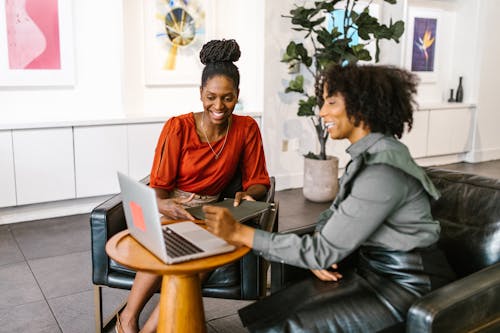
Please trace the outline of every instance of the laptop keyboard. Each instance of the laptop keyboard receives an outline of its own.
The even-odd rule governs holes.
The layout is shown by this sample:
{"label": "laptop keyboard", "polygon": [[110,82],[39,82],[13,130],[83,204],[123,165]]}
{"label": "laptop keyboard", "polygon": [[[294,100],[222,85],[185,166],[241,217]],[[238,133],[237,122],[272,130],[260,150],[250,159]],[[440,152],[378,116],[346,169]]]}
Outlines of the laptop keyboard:
{"label": "laptop keyboard", "polygon": [[199,253],[204,251],[198,247],[181,236],[174,231],[167,227],[163,229],[163,234],[168,256],[174,258],[186,255]]}

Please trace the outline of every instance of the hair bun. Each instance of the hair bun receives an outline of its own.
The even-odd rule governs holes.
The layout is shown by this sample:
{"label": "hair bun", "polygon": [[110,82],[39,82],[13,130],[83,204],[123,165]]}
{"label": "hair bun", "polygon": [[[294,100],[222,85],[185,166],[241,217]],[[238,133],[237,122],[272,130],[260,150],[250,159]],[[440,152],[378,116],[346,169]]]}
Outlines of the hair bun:
{"label": "hair bun", "polygon": [[212,40],[203,45],[202,49],[200,52],[200,60],[202,64],[206,65],[210,63],[223,62],[236,62],[240,58],[241,54],[238,43],[233,39],[228,40],[222,39],[224,40]]}

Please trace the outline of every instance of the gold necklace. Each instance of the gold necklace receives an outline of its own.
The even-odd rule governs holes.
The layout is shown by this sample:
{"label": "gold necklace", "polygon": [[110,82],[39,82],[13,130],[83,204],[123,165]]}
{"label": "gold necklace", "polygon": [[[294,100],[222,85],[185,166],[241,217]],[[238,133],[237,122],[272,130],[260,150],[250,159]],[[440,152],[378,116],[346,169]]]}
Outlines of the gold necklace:
{"label": "gold necklace", "polygon": [[204,116],[205,112],[203,110],[201,124],[202,130],[204,134],[208,144],[215,157],[216,161],[218,159],[224,148],[227,140],[228,132],[230,125],[230,120],[229,118],[227,127],[224,141],[222,146],[218,153],[217,154],[211,145],[204,126]]}

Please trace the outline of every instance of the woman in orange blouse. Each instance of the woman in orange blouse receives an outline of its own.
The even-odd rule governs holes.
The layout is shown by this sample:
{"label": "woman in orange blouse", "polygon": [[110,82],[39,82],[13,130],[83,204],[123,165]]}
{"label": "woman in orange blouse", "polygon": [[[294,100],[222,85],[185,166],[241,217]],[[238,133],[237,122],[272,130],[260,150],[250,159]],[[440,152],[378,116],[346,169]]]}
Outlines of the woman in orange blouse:
{"label": "woman in orange blouse", "polygon": [[[243,192],[237,192],[235,196],[235,206],[243,199],[250,200],[258,200],[264,196],[270,184],[266,166],[262,142],[259,129],[256,122],[251,117],[232,115],[239,93],[239,73],[237,67],[232,63],[238,60],[241,53],[235,40],[213,40],[204,45],[200,53],[200,60],[205,66],[201,79],[200,96],[203,106],[203,112],[186,114],[168,119],[160,136],[156,150],[150,177],[150,186],[156,190],[159,210],[162,214],[172,219],[193,218],[184,207],[208,203],[217,200],[221,192],[229,183],[237,172],[241,171]],[[140,313],[147,302],[160,285],[161,277],[150,273],[137,272],[126,306],[117,319],[116,332],[138,332],[138,321]],[[155,332],[158,322],[159,310],[158,305],[140,332]]]}

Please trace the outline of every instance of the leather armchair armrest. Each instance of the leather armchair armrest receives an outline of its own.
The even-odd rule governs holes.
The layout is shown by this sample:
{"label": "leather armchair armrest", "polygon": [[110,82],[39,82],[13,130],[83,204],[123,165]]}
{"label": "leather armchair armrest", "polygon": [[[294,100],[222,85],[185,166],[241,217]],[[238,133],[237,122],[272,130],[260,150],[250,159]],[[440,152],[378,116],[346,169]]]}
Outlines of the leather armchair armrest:
{"label": "leather armchair armrest", "polygon": [[[108,239],[113,235],[125,228],[125,224],[121,199],[121,195],[115,195],[95,208],[91,213],[90,217],[92,254],[93,283],[97,285],[107,285],[107,279],[109,268],[109,259],[105,251],[105,246]],[[110,225],[110,221],[114,222],[112,226]],[[118,222],[123,219],[123,223]]]}
{"label": "leather armchair armrest", "polygon": [[484,330],[490,332],[500,329],[500,263],[497,263],[436,290],[423,297],[413,304],[407,315],[407,332],[411,333],[424,332],[453,332],[475,330]]}
{"label": "leather armchair armrest", "polygon": [[[110,237],[126,228],[126,224],[122,204],[121,194],[116,194],[93,209],[90,216],[91,238],[91,242],[92,246],[91,250],[92,254],[93,283],[97,285],[108,285],[109,263],[109,258],[105,251],[105,247],[106,243]],[[146,184],[149,184],[149,175],[140,181]]]}

